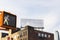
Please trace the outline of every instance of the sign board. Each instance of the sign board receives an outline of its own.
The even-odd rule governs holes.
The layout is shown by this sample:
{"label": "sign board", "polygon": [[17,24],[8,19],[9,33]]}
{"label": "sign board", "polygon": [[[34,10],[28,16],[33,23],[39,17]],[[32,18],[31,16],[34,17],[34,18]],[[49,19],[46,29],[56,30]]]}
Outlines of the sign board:
{"label": "sign board", "polygon": [[43,19],[21,19],[21,26],[24,26],[29,25],[35,27],[44,27],[44,23]]}

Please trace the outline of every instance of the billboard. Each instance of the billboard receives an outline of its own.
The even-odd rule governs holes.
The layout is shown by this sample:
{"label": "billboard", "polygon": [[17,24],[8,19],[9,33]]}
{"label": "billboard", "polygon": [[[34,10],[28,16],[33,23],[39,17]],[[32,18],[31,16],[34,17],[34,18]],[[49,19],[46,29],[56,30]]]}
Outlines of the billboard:
{"label": "billboard", "polygon": [[44,20],[42,19],[21,19],[21,26],[26,26],[27,25],[35,27],[44,27]]}

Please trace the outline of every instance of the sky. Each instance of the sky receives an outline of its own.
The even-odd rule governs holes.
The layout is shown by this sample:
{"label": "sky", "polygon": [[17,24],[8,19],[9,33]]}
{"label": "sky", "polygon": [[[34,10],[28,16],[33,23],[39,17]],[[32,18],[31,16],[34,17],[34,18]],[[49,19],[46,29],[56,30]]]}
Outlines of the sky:
{"label": "sky", "polygon": [[54,32],[57,30],[60,32],[59,29],[60,31],[60,10],[59,12],[60,8],[60,0],[0,0],[0,10],[10,12],[13,14],[17,15],[17,27],[18,27],[22,26],[20,25],[21,19],[43,19],[44,21],[44,29],[45,27],[44,31],[51,32],[53,33]]}

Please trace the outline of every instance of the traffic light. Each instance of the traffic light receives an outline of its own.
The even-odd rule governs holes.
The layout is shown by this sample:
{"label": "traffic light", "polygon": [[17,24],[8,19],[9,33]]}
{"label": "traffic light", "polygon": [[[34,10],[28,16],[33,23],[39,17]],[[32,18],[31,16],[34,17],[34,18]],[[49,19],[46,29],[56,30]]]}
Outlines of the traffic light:
{"label": "traffic light", "polygon": [[14,15],[8,12],[2,11],[0,11],[0,27],[11,28],[12,29],[16,28],[16,15]]}

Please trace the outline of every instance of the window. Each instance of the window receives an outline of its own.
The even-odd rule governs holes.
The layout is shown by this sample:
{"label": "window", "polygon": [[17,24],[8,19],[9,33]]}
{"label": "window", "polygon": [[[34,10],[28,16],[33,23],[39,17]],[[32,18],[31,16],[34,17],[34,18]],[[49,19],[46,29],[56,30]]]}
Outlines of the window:
{"label": "window", "polygon": [[18,39],[20,39],[20,36],[18,36]]}
{"label": "window", "polygon": [[38,33],[38,36],[41,36],[41,33]]}
{"label": "window", "polygon": [[24,33],[23,31],[23,36],[27,35],[27,31],[25,31]]}
{"label": "window", "polygon": [[10,39],[13,40],[13,38]]}
{"label": "window", "polygon": [[47,34],[45,34],[45,37],[47,37]]}
{"label": "window", "polygon": [[48,38],[50,38],[50,35],[48,35]]}
{"label": "window", "polygon": [[22,39],[25,40],[27,40],[27,38]]}
{"label": "window", "polygon": [[42,32],[42,37],[44,37],[44,34]]}
{"label": "window", "polygon": [[20,37],[22,37],[22,33],[21,32]]}
{"label": "window", "polygon": [[20,40],[22,40],[21,38]]}

